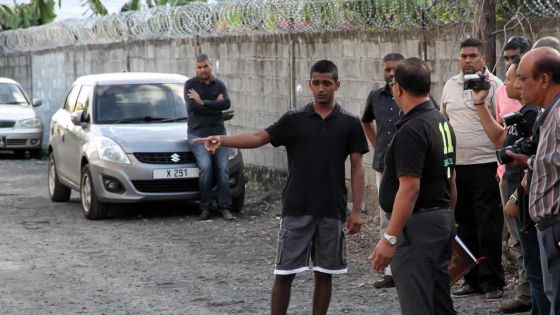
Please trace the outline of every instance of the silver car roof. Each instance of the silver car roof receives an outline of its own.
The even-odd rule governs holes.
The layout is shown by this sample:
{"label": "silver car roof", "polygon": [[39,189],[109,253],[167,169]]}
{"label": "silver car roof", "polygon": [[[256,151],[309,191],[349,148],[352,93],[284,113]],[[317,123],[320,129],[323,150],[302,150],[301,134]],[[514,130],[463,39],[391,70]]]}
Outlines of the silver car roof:
{"label": "silver car roof", "polygon": [[0,83],[10,83],[20,85],[18,82],[12,79],[1,77],[0,78]]}
{"label": "silver car roof", "polygon": [[139,72],[120,72],[118,73],[110,73],[98,74],[82,76],[76,79],[75,84],[100,85],[110,85],[131,84],[154,83],[185,83],[188,77],[177,74],[161,73]]}

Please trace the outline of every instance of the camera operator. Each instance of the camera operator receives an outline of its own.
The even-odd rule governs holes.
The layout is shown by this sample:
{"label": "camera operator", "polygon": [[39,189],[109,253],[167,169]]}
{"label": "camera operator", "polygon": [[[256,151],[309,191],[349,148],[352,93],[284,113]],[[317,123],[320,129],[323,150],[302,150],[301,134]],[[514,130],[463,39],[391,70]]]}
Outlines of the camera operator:
{"label": "camera operator", "polygon": [[[506,165],[506,170],[502,180],[506,181],[507,195],[510,201],[504,203],[504,211],[510,216],[515,218],[515,230],[511,232],[518,234],[523,254],[523,262],[527,279],[531,288],[531,303],[533,310],[533,314],[549,314],[550,304],[543,289],[542,273],[539,256],[539,247],[534,224],[528,216],[528,202],[523,193],[518,194],[516,189],[520,186],[522,175],[521,169]],[[511,150],[518,152],[522,151],[524,147],[518,148],[518,143],[530,141],[531,132],[539,110],[535,105],[528,105],[521,98],[520,90],[515,88],[516,72],[520,59],[515,57],[507,71],[504,84],[508,98],[522,102],[522,108],[517,112],[509,114],[503,116],[507,127],[503,127],[494,120],[484,102],[478,100],[484,100],[488,91],[484,90],[473,91],[473,98],[477,104],[476,109],[486,133],[498,149],[503,143],[504,147],[497,151],[497,156],[500,163],[512,160],[505,152]],[[501,310],[505,313],[512,313],[516,310],[505,309],[502,304]],[[523,210],[520,214],[519,209]]]}
{"label": "camera operator", "polygon": [[537,236],[539,243],[544,289],[551,304],[550,315],[559,314],[560,310],[560,218],[559,214],[560,206],[560,53],[554,49],[542,47],[532,50],[522,58],[517,70],[517,78],[515,86],[521,90],[521,96],[524,102],[533,104],[546,109],[537,120],[537,126],[533,137],[538,139],[538,147],[535,155],[530,157],[512,152],[506,152],[514,161],[508,165],[515,166],[527,166],[532,173],[530,180],[531,184],[529,190],[529,212],[537,228]]}

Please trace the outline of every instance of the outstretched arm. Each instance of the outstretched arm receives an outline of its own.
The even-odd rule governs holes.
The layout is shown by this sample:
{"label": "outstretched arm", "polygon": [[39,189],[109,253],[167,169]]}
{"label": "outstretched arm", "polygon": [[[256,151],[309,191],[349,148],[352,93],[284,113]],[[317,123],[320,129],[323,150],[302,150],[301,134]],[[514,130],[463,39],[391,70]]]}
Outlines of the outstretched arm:
{"label": "outstretched arm", "polygon": [[350,153],[351,171],[351,178],[352,198],[353,204],[351,212],[347,222],[347,228],[349,235],[354,234],[359,232],[362,224],[361,219],[361,210],[364,186],[364,173],[361,153]]}
{"label": "outstretched arm", "polygon": [[213,154],[220,146],[235,148],[256,148],[264,145],[270,142],[270,135],[265,131],[263,130],[252,133],[247,133],[235,135],[227,136],[212,136],[205,138],[194,139],[194,142],[200,143],[204,143],[206,150]]}

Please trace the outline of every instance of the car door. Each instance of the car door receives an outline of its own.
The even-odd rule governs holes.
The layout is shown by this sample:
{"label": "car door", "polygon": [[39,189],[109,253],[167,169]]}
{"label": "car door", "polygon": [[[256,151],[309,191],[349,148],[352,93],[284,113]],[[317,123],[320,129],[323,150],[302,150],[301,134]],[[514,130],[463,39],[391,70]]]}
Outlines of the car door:
{"label": "car door", "polygon": [[[68,151],[67,155],[65,159],[69,167],[69,179],[75,183],[79,183],[81,175],[81,160],[87,129],[87,123],[75,124],[71,122],[68,127],[66,135],[64,139],[65,147]],[[79,92],[75,106],[72,109],[70,116],[78,111],[82,111],[84,118],[89,105],[89,101],[91,98],[92,87],[88,85],[83,85]]]}
{"label": "car door", "polygon": [[52,138],[51,143],[56,162],[57,171],[59,176],[66,181],[70,181],[74,184],[78,183],[72,180],[71,181],[72,166],[70,163],[71,157],[74,153],[68,146],[68,136],[70,132],[69,129],[72,124],[70,117],[72,111],[74,110],[81,87],[81,85],[74,85],[71,89],[66,98],[63,108],[56,113],[53,119],[51,128]]}

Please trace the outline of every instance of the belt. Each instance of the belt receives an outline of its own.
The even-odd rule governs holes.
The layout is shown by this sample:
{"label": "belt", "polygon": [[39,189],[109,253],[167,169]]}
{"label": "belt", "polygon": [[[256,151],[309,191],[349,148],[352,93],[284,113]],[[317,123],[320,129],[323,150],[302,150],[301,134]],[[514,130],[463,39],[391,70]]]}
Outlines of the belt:
{"label": "belt", "polygon": [[448,208],[433,207],[431,208],[419,208],[414,210],[413,213],[414,214],[424,213],[433,211],[442,210],[451,210]]}
{"label": "belt", "polygon": [[556,216],[552,216],[546,217],[541,220],[537,223],[535,224],[539,231],[543,231],[557,223],[560,222],[560,215],[554,215]]}

